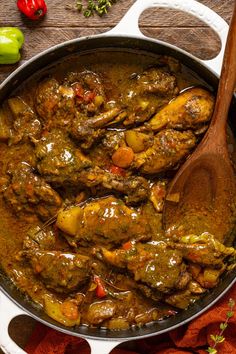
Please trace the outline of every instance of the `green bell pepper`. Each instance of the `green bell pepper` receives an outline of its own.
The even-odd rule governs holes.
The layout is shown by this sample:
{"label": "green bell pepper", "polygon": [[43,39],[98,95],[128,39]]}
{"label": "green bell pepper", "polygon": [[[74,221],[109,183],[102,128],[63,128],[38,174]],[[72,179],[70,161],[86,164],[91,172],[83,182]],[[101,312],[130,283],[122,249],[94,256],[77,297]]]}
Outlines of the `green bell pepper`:
{"label": "green bell pepper", "polygon": [[0,27],[0,64],[13,64],[19,61],[21,56],[19,51],[22,46],[24,42],[24,36],[22,32],[22,31],[17,28],[11,27]]}

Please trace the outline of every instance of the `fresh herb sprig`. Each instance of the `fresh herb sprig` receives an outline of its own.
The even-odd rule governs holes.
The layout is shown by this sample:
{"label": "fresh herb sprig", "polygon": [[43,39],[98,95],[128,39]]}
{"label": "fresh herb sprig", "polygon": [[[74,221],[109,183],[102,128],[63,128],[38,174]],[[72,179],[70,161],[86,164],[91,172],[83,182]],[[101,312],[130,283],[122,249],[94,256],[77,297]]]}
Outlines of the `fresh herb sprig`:
{"label": "fresh herb sprig", "polygon": [[228,323],[230,319],[231,318],[235,315],[234,314],[233,310],[235,305],[235,301],[232,299],[230,299],[228,303],[229,309],[229,310],[226,314],[226,318],[225,322],[220,324],[220,331],[218,335],[215,335],[211,334],[210,337],[213,341],[214,342],[213,346],[209,347],[208,348],[206,351],[211,354],[216,354],[218,353],[217,348],[216,348],[218,344],[223,342],[225,341],[225,337],[223,335],[224,332],[228,326]]}
{"label": "fresh herb sprig", "polygon": [[106,14],[107,14],[111,6],[117,2],[119,0],[88,0],[86,5],[82,4],[82,0],[77,0],[74,6],[67,6],[67,9],[75,8],[78,12],[83,13],[84,16],[88,18],[89,17],[93,16],[96,14],[100,16],[101,17]]}

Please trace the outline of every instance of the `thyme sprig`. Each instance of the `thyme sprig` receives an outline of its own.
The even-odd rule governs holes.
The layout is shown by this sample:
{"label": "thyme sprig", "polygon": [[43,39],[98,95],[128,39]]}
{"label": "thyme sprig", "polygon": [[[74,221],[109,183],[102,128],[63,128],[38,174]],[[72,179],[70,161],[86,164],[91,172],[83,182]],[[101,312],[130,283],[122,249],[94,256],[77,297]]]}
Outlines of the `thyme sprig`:
{"label": "thyme sprig", "polygon": [[76,9],[79,13],[83,13],[84,16],[88,18],[89,17],[93,16],[96,14],[100,16],[101,17],[106,14],[108,13],[110,7],[118,1],[119,0],[88,0],[86,5],[83,4],[82,0],[77,0],[74,6],[67,5],[66,9],[72,9],[72,8]]}
{"label": "thyme sprig", "polygon": [[216,354],[218,353],[217,348],[216,348],[218,344],[223,342],[225,341],[225,337],[223,335],[224,332],[228,326],[228,323],[230,319],[231,318],[235,315],[234,314],[233,310],[235,305],[235,301],[232,299],[230,299],[228,303],[229,309],[229,310],[226,314],[226,318],[225,322],[221,323],[220,326],[220,333],[215,335],[211,334],[210,337],[214,343],[213,346],[209,347],[208,348],[206,351],[211,354]]}

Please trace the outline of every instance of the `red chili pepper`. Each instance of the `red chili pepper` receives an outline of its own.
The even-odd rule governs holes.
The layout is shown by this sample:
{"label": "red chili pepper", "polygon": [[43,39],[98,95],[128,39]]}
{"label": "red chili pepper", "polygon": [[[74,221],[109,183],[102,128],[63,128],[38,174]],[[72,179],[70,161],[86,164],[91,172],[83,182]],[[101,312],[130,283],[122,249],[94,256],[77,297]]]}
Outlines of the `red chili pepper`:
{"label": "red chili pepper", "polygon": [[111,165],[109,169],[110,172],[114,174],[119,175],[124,177],[126,175],[126,171],[122,168],[114,165]]}
{"label": "red chili pepper", "polygon": [[97,297],[101,298],[106,296],[106,290],[102,280],[99,276],[95,275],[94,276],[94,281],[97,285],[96,292]]}
{"label": "red chili pepper", "polygon": [[17,5],[18,9],[30,19],[33,20],[37,20],[41,18],[45,15],[47,11],[47,7],[45,1],[43,0],[17,0]]}

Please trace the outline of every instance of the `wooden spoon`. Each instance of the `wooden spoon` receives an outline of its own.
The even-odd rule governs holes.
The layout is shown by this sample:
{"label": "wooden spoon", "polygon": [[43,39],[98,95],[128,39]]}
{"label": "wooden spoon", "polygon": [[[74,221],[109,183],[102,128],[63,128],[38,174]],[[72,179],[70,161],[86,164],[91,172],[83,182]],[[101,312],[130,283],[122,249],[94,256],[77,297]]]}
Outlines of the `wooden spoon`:
{"label": "wooden spoon", "polygon": [[228,150],[226,131],[228,113],[236,82],[236,2],[229,30],[222,68],[213,116],[209,127],[203,139],[194,152],[179,170],[171,183],[164,203],[163,224],[165,230],[171,234],[183,234],[187,232],[199,234],[206,231],[211,233],[216,236],[218,240],[224,241],[226,237],[232,230],[235,219],[235,203],[236,197],[235,176]]}

